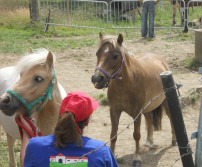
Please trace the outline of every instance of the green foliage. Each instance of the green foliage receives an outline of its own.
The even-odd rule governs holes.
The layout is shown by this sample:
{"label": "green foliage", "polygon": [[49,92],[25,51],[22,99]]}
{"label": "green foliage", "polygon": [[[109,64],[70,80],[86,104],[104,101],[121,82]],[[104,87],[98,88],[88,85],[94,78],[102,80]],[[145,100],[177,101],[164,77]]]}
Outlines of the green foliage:
{"label": "green foliage", "polygon": [[96,98],[99,102],[100,105],[104,105],[105,106],[109,105],[109,103],[107,95],[102,93],[102,94],[97,95]]}
{"label": "green foliage", "polygon": [[185,67],[191,70],[198,71],[199,67],[201,67],[202,65],[202,63],[198,62],[197,62],[195,58],[189,58],[185,60]]}
{"label": "green foliage", "polygon": [[196,89],[192,89],[190,90],[189,91],[189,99],[190,99],[192,104],[195,104],[196,102],[200,97],[199,91],[198,93]]}

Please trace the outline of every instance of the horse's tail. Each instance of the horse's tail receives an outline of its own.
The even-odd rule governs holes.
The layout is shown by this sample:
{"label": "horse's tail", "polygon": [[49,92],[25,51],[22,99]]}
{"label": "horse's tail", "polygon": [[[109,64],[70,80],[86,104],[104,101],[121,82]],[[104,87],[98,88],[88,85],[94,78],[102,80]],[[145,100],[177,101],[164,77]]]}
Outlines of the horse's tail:
{"label": "horse's tail", "polygon": [[161,105],[155,109],[151,112],[152,114],[153,120],[154,130],[158,131],[162,129],[162,120],[163,114],[162,105]]}

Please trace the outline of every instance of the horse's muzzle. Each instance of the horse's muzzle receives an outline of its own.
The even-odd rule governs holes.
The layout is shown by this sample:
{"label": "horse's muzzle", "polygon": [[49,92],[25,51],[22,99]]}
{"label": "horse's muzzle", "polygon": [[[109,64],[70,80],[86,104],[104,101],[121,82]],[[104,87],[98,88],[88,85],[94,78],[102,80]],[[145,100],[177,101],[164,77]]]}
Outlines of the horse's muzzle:
{"label": "horse's muzzle", "polygon": [[10,116],[14,115],[14,114],[19,107],[19,101],[18,103],[17,99],[6,93],[4,94],[0,97],[0,110],[2,110],[2,111],[5,115]]}
{"label": "horse's muzzle", "polygon": [[101,89],[105,88],[108,82],[108,79],[105,77],[107,76],[105,76],[98,72],[99,73],[94,72],[96,73],[92,76],[91,81],[94,85],[96,87],[94,88]]}

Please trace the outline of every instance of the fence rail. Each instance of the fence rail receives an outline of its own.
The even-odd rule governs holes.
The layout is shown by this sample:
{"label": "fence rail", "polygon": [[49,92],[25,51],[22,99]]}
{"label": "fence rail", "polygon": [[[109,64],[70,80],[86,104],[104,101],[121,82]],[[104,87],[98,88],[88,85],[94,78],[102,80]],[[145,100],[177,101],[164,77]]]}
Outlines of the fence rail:
{"label": "fence rail", "polygon": [[[76,27],[95,28],[137,28],[141,28],[141,13],[142,3],[138,0],[113,0],[109,2],[103,1],[81,0],[71,0],[67,1],[63,0],[59,1],[40,0],[40,19],[44,22],[50,10],[50,16],[49,25],[60,25]],[[163,3],[159,3],[156,7],[156,12],[155,27],[160,28],[170,28],[172,25],[172,5],[170,5],[170,2],[165,2]],[[179,27],[184,27],[180,25]]]}

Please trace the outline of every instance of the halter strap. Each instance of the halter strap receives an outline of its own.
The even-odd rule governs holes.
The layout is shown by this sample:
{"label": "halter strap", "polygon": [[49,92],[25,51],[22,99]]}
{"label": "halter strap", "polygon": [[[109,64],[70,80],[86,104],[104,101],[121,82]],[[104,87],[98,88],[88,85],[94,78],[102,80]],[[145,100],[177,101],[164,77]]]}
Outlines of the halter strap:
{"label": "halter strap", "polygon": [[41,108],[47,97],[48,97],[49,100],[53,99],[52,98],[52,94],[53,88],[55,84],[56,77],[54,68],[52,74],[52,78],[51,82],[48,87],[46,91],[46,92],[43,93],[43,95],[33,101],[29,103],[19,94],[16,91],[12,90],[7,90],[7,93],[11,94],[13,96],[21,102],[26,109],[27,113],[27,114],[30,118],[31,114],[31,111],[36,104],[40,102],[41,102],[41,105],[37,107],[36,111],[41,110]]}
{"label": "halter strap", "polygon": [[122,61],[120,66],[117,71],[113,72],[115,73],[110,74],[105,70],[102,68],[97,66],[96,69],[97,70],[101,71],[108,79],[108,83],[106,84],[106,88],[108,85],[110,80],[113,79],[122,79],[122,77],[118,77],[118,76],[120,73],[125,63],[124,57],[123,59],[122,57]]}

